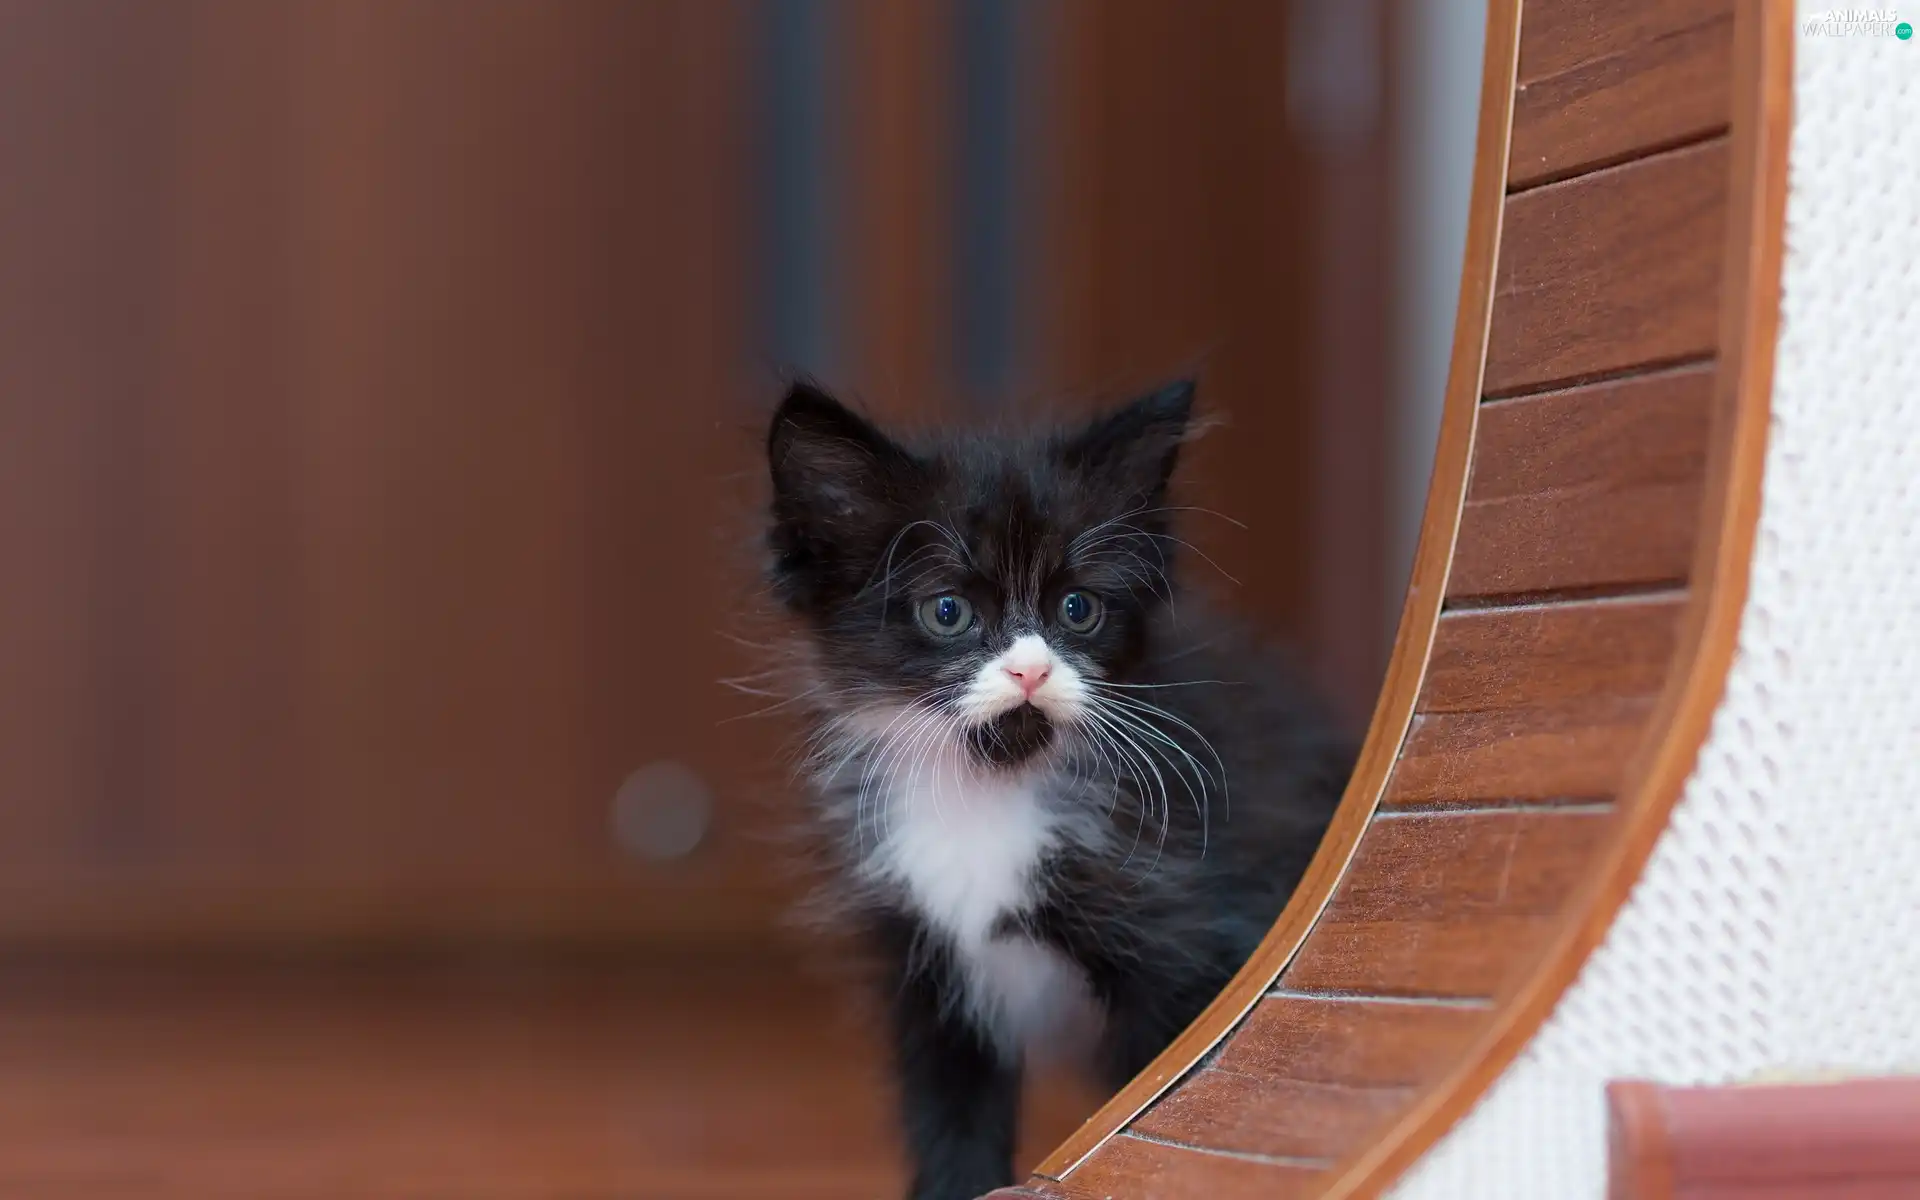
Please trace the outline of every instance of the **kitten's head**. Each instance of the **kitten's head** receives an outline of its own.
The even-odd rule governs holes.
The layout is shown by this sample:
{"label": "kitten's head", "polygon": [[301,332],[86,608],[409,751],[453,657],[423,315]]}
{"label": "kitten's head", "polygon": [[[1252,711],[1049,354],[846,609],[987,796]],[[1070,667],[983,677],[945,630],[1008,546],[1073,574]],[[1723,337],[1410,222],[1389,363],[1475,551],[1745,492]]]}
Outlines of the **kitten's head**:
{"label": "kitten's head", "polygon": [[1194,386],[1183,382],[1160,390],[1075,430],[1026,438],[966,437],[910,449],[809,383],[794,386],[773,418],[768,445],[774,492],[769,540],[774,591],[812,637],[816,696],[844,728],[877,738],[911,737],[928,748],[957,747],[984,768],[1015,768],[1087,727],[1097,690],[1124,675],[1146,652],[1150,615],[1172,597],[1166,490],[1191,413]]}

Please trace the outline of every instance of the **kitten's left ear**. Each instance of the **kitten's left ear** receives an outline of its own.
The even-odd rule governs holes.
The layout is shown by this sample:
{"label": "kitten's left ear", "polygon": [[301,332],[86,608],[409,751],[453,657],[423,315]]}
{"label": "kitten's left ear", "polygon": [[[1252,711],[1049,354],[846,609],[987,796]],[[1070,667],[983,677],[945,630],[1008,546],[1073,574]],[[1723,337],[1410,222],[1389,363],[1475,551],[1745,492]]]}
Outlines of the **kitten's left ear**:
{"label": "kitten's left ear", "polygon": [[1144,500],[1157,499],[1167,486],[1190,425],[1196,387],[1192,379],[1171,383],[1102,418],[1055,444],[1056,458],[1065,466],[1101,477]]}

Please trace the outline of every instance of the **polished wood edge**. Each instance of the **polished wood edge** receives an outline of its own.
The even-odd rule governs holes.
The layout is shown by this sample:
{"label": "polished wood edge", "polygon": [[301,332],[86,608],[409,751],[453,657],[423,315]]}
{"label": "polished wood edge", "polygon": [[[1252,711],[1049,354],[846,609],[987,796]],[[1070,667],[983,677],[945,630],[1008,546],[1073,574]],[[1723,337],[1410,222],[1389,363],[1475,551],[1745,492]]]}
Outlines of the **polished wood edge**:
{"label": "polished wood edge", "polygon": [[1730,197],[1720,315],[1720,366],[1714,389],[1714,432],[1690,593],[1674,663],[1643,742],[1623,777],[1619,823],[1566,910],[1568,917],[1518,986],[1503,997],[1488,1028],[1457,1068],[1421,1097],[1401,1120],[1336,1170],[1323,1196],[1378,1196],[1471,1110],[1541,1027],[1624,905],[1693,770],[1733,662],[1747,591],[1750,559],[1760,505],[1779,303],[1791,113],[1793,18],[1791,0],[1758,0],[1737,8]]}
{"label": "polished wood edge", "polygon": [[1618,1082],[1608,1085],[1608,1200],[1662,1200],[1673,1195],[1672,1148],[1667,1135],[1667,1115],[1661,1089],[1652,1083]]}
{"label": "polished wood edge", "polygon": [[1837,1082],[1725,1087],[1668,1087],[1642,1081],[1617,1081],[1608,1086],[1609,1200],[1662,1200],[1703,1187],[1725,1195],[1749,1187],[1777,1194],[1817,1195],[1844,1185],[1871,1185],[1875,1195],[1920,1196],[1920,1078],[1864,1078]]}
{"label": "polished wood edge", "polygon": [[1444,409],[1420,537],[1394,648],[1358,762],[1327,834],[1289,902],[1252,956],[1215,1000],[1167,1049],[1055,1150],[1034,1172],[1043,1179],[1063,1179],[1183,1076],[1237,1026],[1294,958],[1340,883],[1373,816],[1409,728],[1444,601],[1470,465],[1492,309],[1494,277],[1504,206],[1508,145],[1514,98],[1521,0],[1491,0],[1489,13],[1467,239]]}

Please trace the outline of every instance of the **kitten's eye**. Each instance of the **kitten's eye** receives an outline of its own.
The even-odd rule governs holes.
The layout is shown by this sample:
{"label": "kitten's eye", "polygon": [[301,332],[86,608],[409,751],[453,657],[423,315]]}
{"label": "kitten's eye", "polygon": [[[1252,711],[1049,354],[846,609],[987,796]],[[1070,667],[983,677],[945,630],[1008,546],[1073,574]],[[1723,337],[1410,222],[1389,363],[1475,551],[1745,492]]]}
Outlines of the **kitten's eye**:
{"label": "kitten's eye", "polygon": [[1063,625],[1073,633],[1090,633],[1100,622],[1103,614],[1103,607],[1099,597],[1089,592],[1074,591],[1066,594],[1062,599],[1060,607],[1060,618]]}
{"label": "kitten's eye", "polygon": [[973,607],[966,599],[958,595],[946,594],[927,599],[920,604],[917,611],[920,622],[928,632],[938,637],[955,637],[967,631],[973,623]]}

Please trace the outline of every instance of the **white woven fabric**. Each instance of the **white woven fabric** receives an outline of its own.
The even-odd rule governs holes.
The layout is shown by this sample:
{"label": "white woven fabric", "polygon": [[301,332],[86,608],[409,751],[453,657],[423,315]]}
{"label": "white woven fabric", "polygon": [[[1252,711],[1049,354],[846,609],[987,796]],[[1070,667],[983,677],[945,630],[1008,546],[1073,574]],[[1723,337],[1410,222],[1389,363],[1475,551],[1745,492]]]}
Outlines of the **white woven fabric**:
{"label": "white woven fabric", "polygon": [[[1400,1184],[1400,1198],[1586,1198],[1605,1194],[1604,1083],[1623,1076],[1683,1083],[1731,1083],[1769,1072],[1920,1071],[1920,266],[1920,38],[1909,40],[1864,36],[1798,36],[1783,306],[1759,533],[1735,664],[1708,739],[1671,824],[1609,936],[1531,1045],[1476,1110]],[[1801,28],[1823,8],[1803,5]]]}

